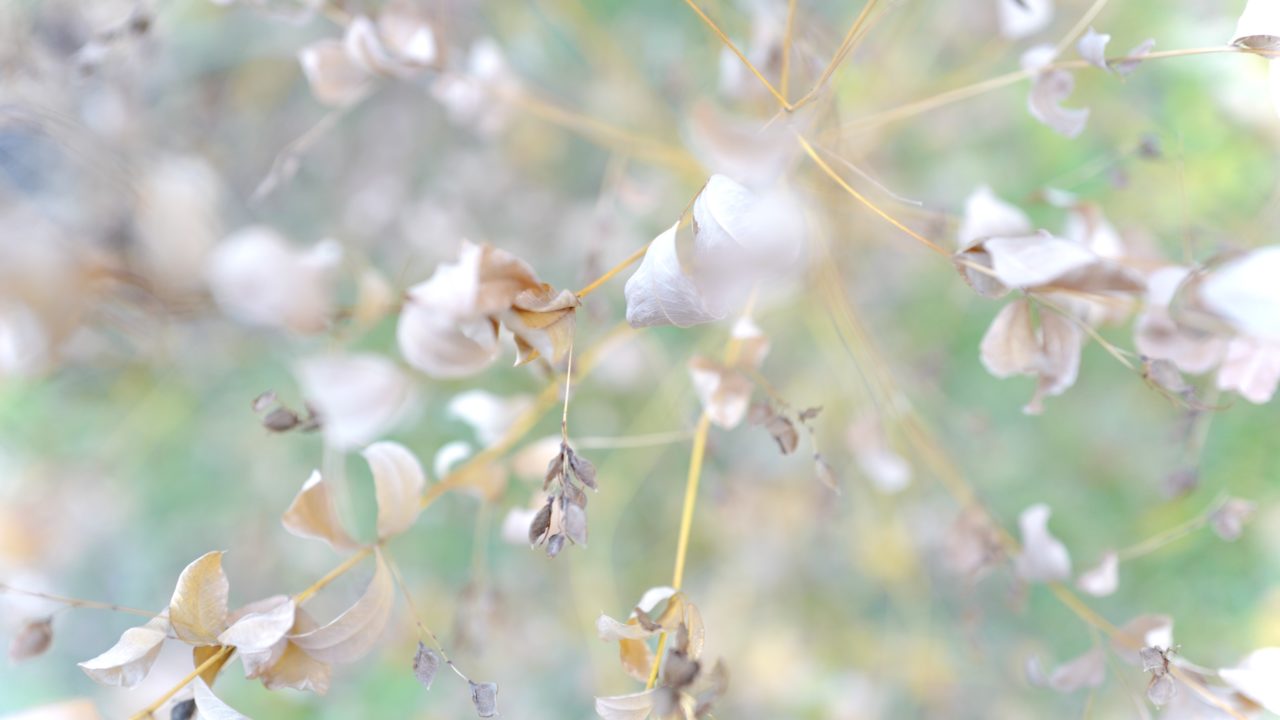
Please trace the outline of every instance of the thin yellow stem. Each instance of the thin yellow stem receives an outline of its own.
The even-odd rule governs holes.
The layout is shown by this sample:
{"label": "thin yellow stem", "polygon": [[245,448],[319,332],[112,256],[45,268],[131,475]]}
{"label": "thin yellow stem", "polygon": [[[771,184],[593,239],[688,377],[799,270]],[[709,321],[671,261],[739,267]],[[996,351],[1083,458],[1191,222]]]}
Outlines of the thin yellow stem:
{"label": "thin yellow stem", "polygon": [[679,590],[682,586],[686,563],[688,545],[692,527],[697,495],[710,427],[710,417],[704,412],[700,417],[694,433],[691,455],[685,490],[673,575],[672,587]]}
{"label": "thin yellow stem", "polygon": [[1059,42],[1054,49],[1054,57],[1056,57],[1066,50],[1076,38],[1080,36],[1090,24],[1104,8],[1109,0],[1095,0],[1095,1],[1076,24]]}
{"label": "thin yellow stem", "polygon": [[420,637],[424,637],[430,640],[442,658],[454,673],[464,680],[470,682],[470,678],[461,671],[453,662],[435,633],[422,620],[397,564],[388,551],[384,550],[383,555],[392,574],[394,580],[402,595],[420,633]]}
{"label": "thin yellow stem", "polygon": [[794,30],[794,22],[797,0],[788,0],[788,5],[782,42],[780,90],[781,94],[784,98],[789,97],[790,69]]}
{"label": "thin yellow stem", "polygon": [[834,73],[850,51],[854,48],[858,34],[861,30],[875,5],[877,0],[868,0],[847,31],[835,53],[811,89],[799,100],[794,105],[795,109],[803,106],[812,100]]}
{"label": "thin yellow stem", "polygon": [[72,607],[80,608],[109,610],[134,615],[151,619],[157,617],[157,613],[120,605],[91,600],[70,597],[22,589],[10,586],[4,583],[0,583],[0,592],[6,592],[39,598],[63,604]]}
{"label": "thin yellow stem", "polygon": [[785,110],[789,111],[793,109],[792,105],[737,47],[732,41],[706,13],[692,0],[685,0],[685,2],[713,32],[727,48],[731,50],[751,73],[756,77]]}
{"label": "thin yellow stem", "polygon": [[596,290],[604,284],[642,258],[648,250],[648,243],[635,251],[629,256],[576,293],[577,297],[580,299],[588,295]]}
{"label": "thin yellow stem", "polygon": [[936,252],[943,255],[951,255],[946,250],[927,238],[906,226],[849,185],[818,153],[808,140],[801,135],[797,133],[795,138],[807,154],[819,168],[849,194],[873,212],[892,225]]}
{"label": "thin yellow stem", "polygon": [[375,545],[363,547],[310,586],[294,596],[294,601],[298,604],[304,603],[329,584],[352,568],[373,552]]}
{"label": "thin yellow stem", "polygon": [[205,671],[221,663],[235,651],[234,647],[226,646],[219,650],[199,665],[189,674],[141,711],[131,716],[129,720],[142,720],[149,717],[166,702],[198,677]]}

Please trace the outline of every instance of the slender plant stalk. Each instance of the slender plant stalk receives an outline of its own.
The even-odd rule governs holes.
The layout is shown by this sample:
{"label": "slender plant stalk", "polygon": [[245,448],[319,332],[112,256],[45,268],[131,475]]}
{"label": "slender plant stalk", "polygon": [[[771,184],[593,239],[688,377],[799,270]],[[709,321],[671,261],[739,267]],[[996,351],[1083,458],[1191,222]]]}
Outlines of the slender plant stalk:
{"label": "slender plant stalk", "polygon": [[1081,18],[1054,48],[1054,57],[1061,55],[1089,26],[1110,0],[1096,0],[1093,4],[1089,7]]}
{"label": "slender plant stalk", "polygon": [[788,4],[782,43],[780,93],[784,99],[789,97],[790,73],[791,58],[794,34],[794,22],[797,4],[797,0],[788,0]]}
{"label": "slender plant stalk", "polygon": [[429,639],[442,658],[452,671],[465,681],[471,682],[470,678],[460,670],[450,658],[436,634],[422,620],[397,564],[388,551],[384,550],[383,554],[397,586],[400,590],[421,637]]}
{"label": "slender plant stalk", "polygon": [[647,251],[649,244],[643,245],[622,261],[610,269],[601,276],[584,287],[575,294],[580,299],[589,295],[617,275],[641,259]]}
{"label": "slender plant stalk", "polygon": [[186,676],[158,698],[139,712],[131,716],[129,720],[142,720],[153,717],[154,712],[160,708],[166,702],[207,670],[225,662],[235,651],[234,647],[224,646],[200,664],[194,668],[192,672]]}
{"label": "slender plant stalk", "polygon": [[298,604],[304,603],[329,584],[361,562],[366,557],[374,551],[375,546],[369,545],[361,548],[328,573],[308,587],[294,596],[294,601]]}
{"label": "slender plant stalk", "polygon": [[854,48],[866,21],[876,4],[877,0],[868,0],[849,28],[833,56],[813,86],[793,107],[797,109],[807,104],[815,98],[817,94],[834,73],[845,58]]}
{"label": "slender plant stalk", "polygon": [[685,0],[685,2],[713,32],[727,48],[731,50],[751,73],[755,76],[784,109],[790,111],[793,107],[786,98],[755,66],[709,16],[692,0]]}
{"label": "slender plant stalk", "polygon": [[75,608],[100,609],[135,615],[151,619],[157,617],[156,613],[126,606],[35,591],[17,588],[4,583],[0,583],[0,593],[5,592],[32,597],[40,598]]}

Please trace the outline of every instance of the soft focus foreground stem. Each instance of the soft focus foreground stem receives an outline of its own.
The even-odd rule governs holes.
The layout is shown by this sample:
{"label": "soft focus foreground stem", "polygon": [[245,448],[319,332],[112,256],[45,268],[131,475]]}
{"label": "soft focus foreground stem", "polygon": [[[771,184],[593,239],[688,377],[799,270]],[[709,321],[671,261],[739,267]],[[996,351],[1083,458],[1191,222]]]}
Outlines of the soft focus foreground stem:
{"label": "soft focus foreground stem", "polygon": [[144,709],[131,716],[129,720],[142,720],[146,718],[153,717],[153,713],[166,702],[198,677],[206,670],[222,662],[235,652],[235,647],[223,647],[199,665],[189,674]]}

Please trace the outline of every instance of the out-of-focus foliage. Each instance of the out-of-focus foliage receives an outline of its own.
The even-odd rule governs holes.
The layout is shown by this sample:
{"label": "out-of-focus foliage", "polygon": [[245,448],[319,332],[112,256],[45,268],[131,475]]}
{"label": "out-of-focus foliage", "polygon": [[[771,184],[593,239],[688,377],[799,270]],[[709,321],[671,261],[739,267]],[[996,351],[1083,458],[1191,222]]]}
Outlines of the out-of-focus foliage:
{"label": "out-of-focus foliage", "polygon": [[[1064,39],[1093,3],[1076,0],[883,0],[873,5],[855,45],[811,104],[784,120],[770,95],[686,3],[669,0],[418,0],[431,35],[405,33],[379,2],[7,0],[0,8],[0,584],[159,612],[173,595],[167,622],[0,592],[0,624],[18,662],[0,672],[0,714],[87,698],[108,718],[143,709],[192,670],[192,650],[178,642],[125,648],[152,671],[131,690],[96,686],[77,666],[127,637],[149,642],[165,627],[195,645],[229,644],[237,607],[309,588],[359,539],[386,538],[387,554],[335,579],[262,643],[261,652],[363,656],[309,677],[329,692],[268,691],[233,665],[176,696],[258,718],[463,717],[486,711],[492,681],[504,717],[591,718],[596,698],[640,693],[654,637],[681,621],[644,628],[632,602],[670,580],[693,441],[705,404],[710,430],[681,594],[661,597],[706,636],[667,657],[668,695],[728,687],[713,709],[720,718],[1114,717],[1164,698],[1171,718],[1211,717],[1165,665],[1188,658],[1259,702],[1274,702],[1280,626],[1280,458],[1271,439],[1280,415],[1262,379],[1277,360],[1241,340],[1274,331],[1273,252],[1233,255],[1274,242],[1280,120],[1268,96],[1267,60],[1245,53],[1208,53],[1097,67],[1097,37],[1046,73],[1032,46]],[[815,84],[862,5],[798,0],[789,36],[785,0],[707,0],[699,5],[793,101]],[[1092,23],[1114,57],[1155,37],[1155,51],[1227,46],[1244,2],[1104,3]],[[1155,269],[1204,263],[1220,272],[1201,287],[1206,312],[1243,335],[1189,346],[1165,335],[1185,271],[1158,293]],[[1043,583],[1080,578],[1080,598],[1116,627],[1144,614],[1171,616],[1130,628],[1157,656],[1114,645]],[[186,617],[173,587],[190,561],[221,550],[221,604]],[[944,250],[935,254],[861,205],[800,151],[794,132],[865,197]],[[444,671],[391,577],[399,571],[416,612],[474,684]],[[341,612],[390,613],[389,627],[350,646]],[[1123,299],[1069,307],[1074,323],[1039,302],[1100,288]],[[580,299],[573,294],[656,238],[645,259]],[[996,234],[1028,235],[1052,229],[1033,264]],[[570,353],[575,365],[568,416],[569,445],[561,444],[558,404]],[[961,99],[946,93],[1025,68],[1030,75]],[[599,639],[601,613],[614,619],[620,643]],[[1006,539],[975,507],[1024,545],[1008,558]],[[478,460],[514,428],[518,441]],[[116,657],[101,672],[126,685]],[[1137,357],[1176,348],[1177,361]]]}

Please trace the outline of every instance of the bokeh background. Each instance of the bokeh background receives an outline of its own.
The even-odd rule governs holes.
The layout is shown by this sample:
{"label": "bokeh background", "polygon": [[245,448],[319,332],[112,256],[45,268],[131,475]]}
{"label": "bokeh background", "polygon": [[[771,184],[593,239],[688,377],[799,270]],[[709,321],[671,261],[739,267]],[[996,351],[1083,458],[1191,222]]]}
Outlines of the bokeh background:
{"label": "bokeh background", "polygon": [[[14,586],[159,610],[185,564],[211,549],[225,549],[233,604],[304,588],[339,561],[328,548],[285,534],[278,518],[312,468],[344,466],[350,492],[343,511],[367,531],[372,498],[367,467],[359,457],[326,457],[320,435],[266,433],[249,404],[264,389],[301,404],[295,369],[300,359],[337,348],[397,355],[393,319],[306,337],[234,323],[209,298],[203,279],[208,252],[233,229],[267,223],[303,247],[333,237],[344,247],[340,305],[354,303],[360,271],[372,267],[400,292],[455,255],[462,238],[489,242],[524,257],[554,286],[579,288],[670,225],[703,182],[689,119],[709,105],[767,122],[770,103],[684,3],[611,0],[423,0],[452,53],[492,36],[524,89],[544,103],[689,150],[690,165],[657,162],[632,142],[603,142],[522,106],[495,107],[497,129],[452,121],[423,78],[382,84],[360,105],[336,114],[313,100],[295,57],[303,44],[339,33],[325,16],[288,20],[298,7],[221,6],[204,0],[115,1],[9,0],[0,7],[0,299],[31,308],[48,342],[40,356],[0,368],[0,580]],[[733,681],[716,718],[1133,717],[1147,676],[1117,661],[1099,690],[1063,695],[1028,683],[1024,665],[1034,655],[1049,667],[1084,652],[1096,638],[1042,587],[1021,588],[1005,565],[975,585],[947,569],[942,554],[958,508],[916,456],[909,488],[886,495],[860,473],[847,437],[855,420],[883,412],[867,378],[886,372],[996,518],[1012,531],[1022,508],[1044,501],[1078,568],[1196,516],[1223,493],[1255,500],[1259,514],[1237,543],[1202,530],[1122,566],[1118,593],[1089,603],[1116,624],[1143,613],[1170,613],[1182,654],[1207,667],[1228,666],[1256,647],[1280,644],[1277,408],[1222,398],[1223,410],[1192,419],[1093,344],[1086,347],[1078,385],[1033,418],[1021,412],[1035,381],[992,379],[979,363],[978,341],[1001,304],[976,297],[948,264],[865,211],[802,160],[789,181],[814,202],[810,231],[830,245],[846,291],[868,332],[865,345],[843,344],[822,296],[802,279],[766,297],[755,316],[773,342],[761,374],[794,406],[823,405],[815,440],[841,480],[837,496],[815,479],[809,447],[783,458],[760,427],[712,432],[685,586],[708,622],[708,656],[725,658]],[[965,196],[985,182],[1053,229],[1065,214],[1040,198],[1049,186],[1099,205],[1138,255],[1176,259],[1269,242],[1277,220],[1275,147],[1280,134],[1261,58],[1213,54],[1147,62],[1128,78],[1082,70],[1069,105],[1093,109],[1085,135],[1069,141],[1028,117],[1024,83],[897,122],[867,128],[859,118],[1015,69],[1026,46],[1060,39],[1090,3],[1058,0],[1055,20],[1037,36],[1012,42],[997,33],[996,1],[901,0],[884,6],[813,115],[826,145],[915,207],[846,172],[855,184],[948,248]],[[575,389],[569,427],[600,471],[601,491],[591,499],[591,543],[554,558],[502,540],[503,518],[538,489],[520,451],[559,430],[553,412],[515,449],[507,492],[492,504],[463,493],[447,495],[391,546],[423,615],[471,676],[497,681],[505,718],[592,718],[592,696],[639,690],[593,630],[599,612],[623,617],[645,588],[668,583],[697,403],[683,366],[693,353],[717,354],[729,331],[726,324],[640,331],[616,346]],[[238,710],[254,718],[469,717],[466,687],[444,674],[425,692],[409,672],[417,635],[403,603],[375,653],[336,672],[328,696],[266,691],[230,666],[216,688]],[[74,664],[107,649],[134,618],[88,608],[58,613],[51,652],[0,671],[0,714],[73,697],[92,697],[106,717],[123,717],[191,669],[185,649],[170,648],[142,687],[125,693],[95,686]],[[1243,3],[1111,3],[1093,23],[1121,50],[1154,36],[1159,50],[1226,44]],[[499,363],[478,377],[446,382],[422,379],[418,410],[391,434],[425,460],[454,440],[484,446],[473,428],[447,411],[454,396],[477,387],[504,397],[539,392],[553,372]],[[807,89],[861,5],[799,0],[792,84]],[[786,3],[706,0],[705,10],[765,65]],[[577,325],[581,347],[605,336],[624,315],[621,277],[590,297]],[[300,157],[296,174],[264,197],[253,196],[281,149],[321,123],[331,124]],[[323,617],[359,595],[367,567],[329,588],[309,606]],[[5,636],[45,605],[0,593]],[[1186,493],[1170,493],[1169,475],[1194,468],[1199,480]],[[652,433],[673,434],[665,443],[610,447]],[[1133,347],[1128,328],[1102,330],[1118,346]]]}

